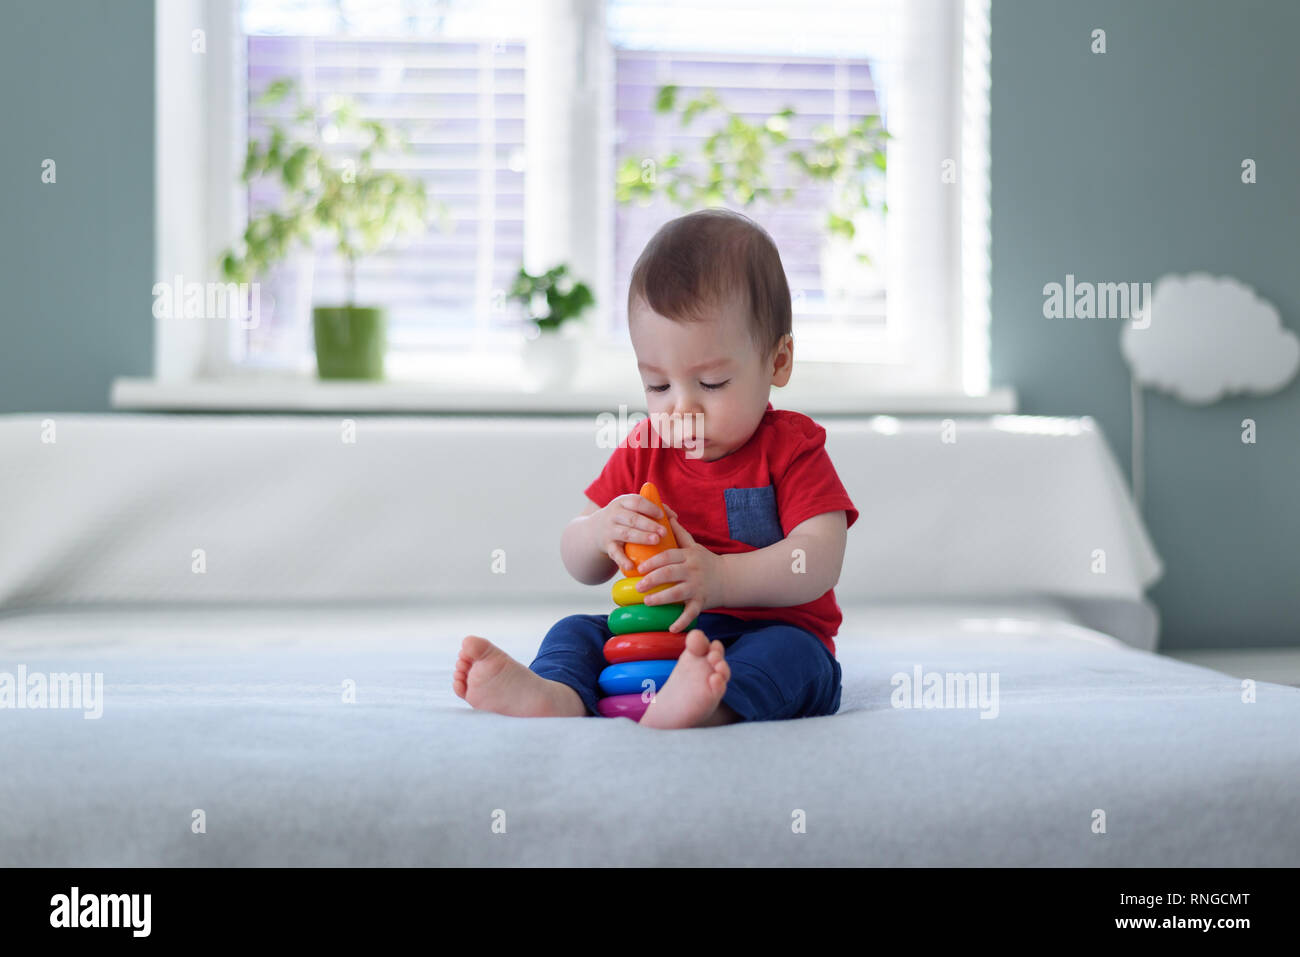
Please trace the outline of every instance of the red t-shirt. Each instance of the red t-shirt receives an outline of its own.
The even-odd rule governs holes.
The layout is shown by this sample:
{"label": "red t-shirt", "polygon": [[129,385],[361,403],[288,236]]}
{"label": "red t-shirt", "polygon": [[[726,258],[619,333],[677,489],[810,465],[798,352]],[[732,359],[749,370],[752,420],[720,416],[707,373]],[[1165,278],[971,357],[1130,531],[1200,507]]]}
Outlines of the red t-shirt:
{"label": "red t-shirt", "polygon": [[[849,528],[859,517],[825,450],[825,429],[805,415],[787,410],[774,410],[770,402],[758,428],[743,447],[713,462],[689,456],[684,448],[657,447],[649,418],[640,422],[613,452],[599,477],[588,486],[585,494],[601,508],[620,495],[638,492],[645,482],[652,482],[695,541],[715,554],[744,553],[778,543],[803,521],[823,513],[844,510]],[[708,608],[704,610],[750,620],[779,619],[812,632],[835,654],[834,637],[843,618],[832,588],[811,602],[791,607]]]}

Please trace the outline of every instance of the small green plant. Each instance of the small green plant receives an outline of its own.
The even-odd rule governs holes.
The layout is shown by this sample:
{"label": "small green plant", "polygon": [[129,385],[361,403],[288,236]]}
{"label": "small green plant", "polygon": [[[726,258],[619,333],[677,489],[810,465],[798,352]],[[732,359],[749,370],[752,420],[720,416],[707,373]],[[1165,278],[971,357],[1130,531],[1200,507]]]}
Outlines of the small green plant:
{"label": "small green plant", "polygon": [[530,318],[541,331],[557,331],[564,322],[578,317],[596,301],[588,285],[569,276],[567,265],[561,264],[539,275],[532,275],[521,267],[507,295],[507,300],[520,302]]}
{"label": "small green plant", "polygon": [[754,124],[726,108],[712,89],[678,106],[679,87],[669,84],[658,89],[653,107],[661,114],[680,110],[680,125],[687,126],[699,115],[722,113],[720,124],[701,144],[703,174],[690,171],[679,151],[657,159],[625,158],[617,173],[616,196],[620,203],[647,202],[658,192],[683,209],[732,203],[745,207],[765,198],[777,202],[793,200],[794,189],[775,190],[767,175],[776,152],[811,180],[831,183],[834,197],[825,219],[828,232],[851,240],[856,232],[852,217],[856,210],[872,206],[869,194],[872,179],[886,170],[885,142],[891,137],[874,114],[865,117],[840,134],[828,124],[821,124],[811,132],[812,146],[804,151],[789,147],[789,126],[796,113],[790,106]]}
{"label": "small green plant", "polygon": [[[246,185],[259,176],[278,177],[283,190],[280,207],[250,218],[241,241],[224,252],[219,263],[226,281],[245,282],[264,274],[298,244],[310,245],[319,232],[331,233],[338,252],[345,259],[347,306],[354,304],[356,264],[363,257],[381,249],[399,236],[420,231],[428,227],[430,211],[436,212],[445,229],[447,212],[444,204],[430,201],[423,180],[373,166],[377,154],[386,150],[410,148],[405,135],[382,122],[361,117],[356,101],[340,96],[329,97],[319,109],[307,104],[297,95],[297,105],[288,128],[274,121],[265,142],[250,141],[240,179]],[[326,137],[341,139],[360,134],[358,152],[341,163],[326,156],[323,147]],[[271,82],[256,103],[274,105],[296,90],[292,79],[284,78]]]}

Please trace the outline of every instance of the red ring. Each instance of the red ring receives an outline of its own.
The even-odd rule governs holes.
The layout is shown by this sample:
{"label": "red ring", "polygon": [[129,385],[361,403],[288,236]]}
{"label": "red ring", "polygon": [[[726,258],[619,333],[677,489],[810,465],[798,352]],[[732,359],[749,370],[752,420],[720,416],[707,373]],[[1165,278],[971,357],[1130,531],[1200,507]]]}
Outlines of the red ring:
{"label": "red ring", "polygon": [[613,664],[636,661],[679,658],[685,649],[686,632],[676,633],[668,631],[651,631],[649,632],[637,632],[613,636],[604,644],[604,655],[608,663]]}

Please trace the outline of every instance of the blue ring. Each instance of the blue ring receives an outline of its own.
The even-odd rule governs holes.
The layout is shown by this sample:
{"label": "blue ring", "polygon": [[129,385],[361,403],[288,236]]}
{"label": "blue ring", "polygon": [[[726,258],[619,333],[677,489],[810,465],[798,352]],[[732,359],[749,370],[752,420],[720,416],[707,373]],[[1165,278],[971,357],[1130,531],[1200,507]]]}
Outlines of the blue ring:
{"label": "blue ring", "polygon": [[648,679],[654,682],[653,691],[657,693],[666,682],[676,663],[676,659],[652,659],[612,664],[603,669],[598,678],[599,690],[606,696],[624,694],[640,693],[647,689],[643,686],[643,682]]}

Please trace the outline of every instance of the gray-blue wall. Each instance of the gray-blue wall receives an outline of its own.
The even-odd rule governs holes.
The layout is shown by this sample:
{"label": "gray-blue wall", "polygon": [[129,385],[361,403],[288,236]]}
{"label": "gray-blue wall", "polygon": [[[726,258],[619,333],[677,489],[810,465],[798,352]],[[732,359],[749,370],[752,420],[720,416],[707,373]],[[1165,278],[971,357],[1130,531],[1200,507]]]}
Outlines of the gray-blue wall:
{"label": "gray-blue wall", "polygon": [[[1119,350],[1119,324],[1108,320],[1048,320],[1042,316],[1044,283],[1063,282],[1067,273],[1092,281],[1153,281],[1166,272],[1208,271],[1237,277],[1276,305],[1287,327],[1300,330],[1300,62],[1300,3],[1271,0],[1088,0],[993,0],[991,49],[992,367],[996,383],[1016,386],[1026,413],[1094,415],[1128,474],[1131,436],[1128,370]],[[1259,646],[1300,642],[1300,389],[1295,382],[1274,397],[1228,399],[1207,407],[1191,407],[1162,394],[1146,393],[1146,519],[1167,571],[1150,593],[1163,617],[1162,647]],[[1247,156],[1258,163],[1258,183],[1242,185],[1240,163]],[[1242,419],[1258,422],[1258,444],[1240,442]],[[1107,53],[1089,52],[1092,29],[1106,30]]]}
{"label": "gray-blue wall", "polygon": [[[0,411],[105,411],[111,380],[118,375],[149,375],[152,363],[154,108],[154,33],[152,0],[24,0],[3,4],[0,23]],[[56,183],[41,183],[42,161],[55,160]]]}
{"label": "gray-blue wall", "polygon": [[[1068,274],[1093,281],[1154,280],[1164,272],[1205,270],[1237,276],[1276,304],[1290,327],[1300,327],[1300,173],[1300,63],[1293,46],[1300,33],[1300,3],[1208,0],[993,0],[992,54],[993,370],[995,383],[1016,386],[1026,413],[1095,416],[1127,474],[1130,434],[1128,376],[1118,348],[1118,326],[1105,321],[1052,322],[1042,317],[1042,286]],[[0,45],[3,227],[0,231],[0,332],[0,411],[103,411],[113,376],[149,374],[152,353],[153,25],[149,0],[46,0],[7,5]],[[1294,384],[1279,396],[1193,408],[1157,394],[1147,395],[1147,520],[1167,573],[1151,593],[1164,617],[1164,647],[1296,644],[1300,639],[1300,392]],[[1258,161],[1259,183],[1244,187],[1238,175],[1244,156]],[[1248,416],[1259,422],[1259,443],[1242,445],[1239,423]],[[40,161],[49,156],[58,162],[58,184],[40,184]],[[1093,28],[1107,30],[1107,54],[1088,51]]]}

